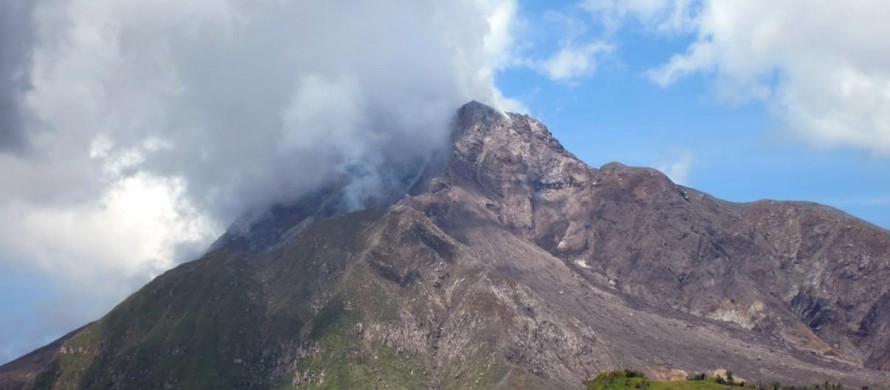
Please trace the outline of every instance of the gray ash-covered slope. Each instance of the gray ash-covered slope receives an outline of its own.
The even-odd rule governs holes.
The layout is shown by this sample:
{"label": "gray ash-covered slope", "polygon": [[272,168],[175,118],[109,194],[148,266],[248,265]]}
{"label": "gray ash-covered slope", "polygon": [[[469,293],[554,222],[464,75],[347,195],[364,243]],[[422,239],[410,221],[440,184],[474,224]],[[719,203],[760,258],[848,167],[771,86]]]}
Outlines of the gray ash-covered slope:
{"label": "gray ash-covered slope", "polygon": [[729,203],[675,184],[658,171],[611,164],[593,170],[563,149],[542,124],[526,116],[501,113],[475,102],[459,109],[449,156],[404,179],[398,195],[365,211],[347,212],[334,197],[316,195],[302,202],[276,208],[247,227],[232,228],[207,255],[161,275],[100,320],[35,353],[0,368],[0,388],[411,388],[459,389],[482,388],[575,388],[604,369],[641,368],[654,377],[729,368],[739,377],[765,383],[808,384],[826,381],[887,387],[890,378],[890,233],[822,205],[788,202]]}

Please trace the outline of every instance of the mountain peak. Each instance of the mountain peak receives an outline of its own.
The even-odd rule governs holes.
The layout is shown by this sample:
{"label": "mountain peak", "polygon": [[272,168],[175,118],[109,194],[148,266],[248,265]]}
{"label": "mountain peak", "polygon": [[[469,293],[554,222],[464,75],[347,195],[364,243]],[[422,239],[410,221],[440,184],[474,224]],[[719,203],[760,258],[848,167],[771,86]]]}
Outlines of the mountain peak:
{"label": "mountain peak", "polygon": [[494,131],[513,130],[515,135],[531,134],[550,143],[559,144],[546,127],[535,119],[527,115],[500,111],[490,106],[474,100],[463,105],[458,111],[452,138],[454,142],[460,142],[461,137],[473,136],[467,133],[471,130],[481,133],[486,133]]}
{"label": "mountain peak", "polygon": [[[399,167],[393,171],[403,172],[401,179],[391,181],[381,195],[366,204],[364,208],[379,208],[388,207],[408,195],[415,195],[433,181],[440,184],[444,180],[463,179],[465,184],[502,194],[512,190],[496,179],[525,175],[530,179],[526,186],[556,185],[563,180],[553,177],[561,171],[552,169],[568,161],[582,172],[584,165],[564,149],[543,124],[526,115],[502,112],[477,100],[465,104],[457,111],[453,124],[451,142],[444,156],[431,156],[426,163],[411,167]],[[317,190],[302,196],[295,201],[277,204],[265,209],[247,213],[234,222],[223,236],[212,245],[212,249],[226,248],[260,252],[274,248],[286,241],[313,220],[332,217],[356,210],[345,206],[343,192],[349,182],[349,177],[342,177]]]}
{"label": "mountain peak", "polygon": [[436,162],[408,168],[388,197],[360,212],[343,208],[340,182],[286,206],[276,206],[244,226],[233,226],[213,252],[161,275],[100,320],[31,355],[0,368],[0,388],[68,387],[73,388],[358,388],[370,385],[395,388],[580,388],[598,372],[620,368],[640,369],[655,377],[667,373],[693,374],[726,367],[739,377],[798,386],[827,381],[858,386],[890,383],[890,257],[890,233],[828,208],[781,202],[733,204],[678,185],[656,170],[611,163],[594,170],[565,150],[541,122],[524,115],[501,112],[475,101],[458,109],[450,149]]}
{"label": "mountain peak", "polygon": [[502,197],[547,188],[571,186],[575,187],[584,186],[589,180],[589,167],[564,149],[543,124],[526,115],[511,113],[501,113],[490,107],[472,101],[460,109],[454,132],[453,147],[447,166],[449,176],[498,197]]}
{"label": "mountain peak", "polygon": [[458,110],[458,116],[464,116],[470,113],[498,113],[499,111],[489,105],[480,102],[476,100],[471,100],[461,106]]}

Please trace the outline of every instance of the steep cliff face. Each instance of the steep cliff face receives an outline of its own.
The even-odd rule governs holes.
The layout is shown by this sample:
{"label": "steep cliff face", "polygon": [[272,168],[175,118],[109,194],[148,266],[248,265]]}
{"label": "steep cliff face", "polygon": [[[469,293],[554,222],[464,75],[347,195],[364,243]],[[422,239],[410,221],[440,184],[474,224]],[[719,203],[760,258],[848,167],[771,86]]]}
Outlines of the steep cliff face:
{"label": "steep cliff face", "polygon": [[523,115],[503,114],[476,102],[458,110],[450,155],[407,176],[396,194],[366,211],[348,212],[338,204],[336,186],[294,204],[279,207],[228,232],[205,257],[166,272],[115,308],[108,316],[27,357],[0,368],[0,387],[5,388],[479,388],[577,388],[602,370],[626,367],[657,374],[677,370],[700,372],[729,367],[740,377],[788,383],[842,382],[853,386],[890,384],[890,233],[824,206],[786,202],[728,203],[674,183],[656,171],[611,164],[594,170],[566,151],[540,122]]}

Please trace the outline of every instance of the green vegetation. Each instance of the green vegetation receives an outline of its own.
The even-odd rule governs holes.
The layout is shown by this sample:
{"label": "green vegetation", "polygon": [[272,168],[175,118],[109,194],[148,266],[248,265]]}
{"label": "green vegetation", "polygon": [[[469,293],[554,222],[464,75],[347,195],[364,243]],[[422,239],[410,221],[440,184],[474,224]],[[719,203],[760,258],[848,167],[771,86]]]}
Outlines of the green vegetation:
{"label": "green vegetation", "polygon": [[705,374],[690,374],[686,380],[666,381],[651,381],[639,372],[630,370],[604,372],[588,383],[587,390],[636,390],[640,389],[649,390],[722,390],[735,388],[746,389],[771,390],[843,390],[844,388],[840,385],[826,382],[822,384],[801,387],[783,386],[777,382],[767,385],[752,385],[741,382],[736,382],[731,372],[727,372],[725,377],[720,376],[710,377]]}
{"label": "green vegetation", "polygon": [[280,386],[284,389],[345,389],[372,388],[405,389],[424,388],[428,386],[429,378],[424,359],[409,353],[401,353],[379,343],[366,341],[357,335],[354,326],[358,319],[354,312],[346,311],[341,299],[332,299],[319,313],[310,325],[308,332],[315,345],[313,352],[299,363],[297,372],[287,378]]}
{"label": "green vegetation", "polygon": [[639,389],[658,390],[720,390],[732,388],[731,385],[718,383],[715,379],[671,381],[651,381],[645,377],[642,373],[630,370],[616,371],[602,373],[587,385],[587,390],[635,390]]}
{"label": "green vegetation", "polygon": [[371,388],[404,389],[424,388],[428,386],[429,378],[423,359],[408,353],[401,353],[378,343],[364,343],[361,339],[338,332],[329,332],[319,342],[317,350],[310,356],[300,361],[297,372],[282,383],[282,389],[348,389]]}
{"label": "green vegetation", "polygon": [[55,381],[60,385],[56,388],[75,388],[74,384],[78,383],[86,370],[90,365],[95,355],[90,347],[98,342],[99,333],[94,325],[85,328],[67,342],[64,352],[59,354],[57,359],[57,371],[58,377]]}
{"label": "green vegetation", "polygon": [[[197,261],[184,264],[160,276],[122,303],[104,318],[88,327],[66,342],[64,349],[37,381],[45,388],[99,388],[120,387],[145,388],[271,388],[287,373],[271,375],[279,362],[288,358],[291,349],[304,343],[327,341],[347,333],[337,330],[342,326],[354,326],[356,319],[344,317],[344,301],[323,296],[322,291],[334,291],[350,258],[349,249],[363,227],[364,216],[357,215],[319,223],[303,232],[293,247],[273,252],[253,255],[226,251],[214,252]],[[324,302],[328,305],[320,313],[315,313],[313,305]]]}
{"label": "green vegetation", "polygon": [[90,341],[82,343],[96,354],[87,367],[62,363],[62,373],[59,384],[75,384],[81,388],[106,388],[118,383],[120,375],[126,377],[126,386],[146,388],[180,387],[185,388],[248,388],[251,384],[251,374],[243,362],[262,359],[263,345],[259,331],[252,324],[261,321],[262,308],[250,297],[258,294],[258,285],[253,279],[245,261],[225,256],[215,256],[200,262],[186,264],[161,276],[125,301],[107,316],[74,338],[70,344],[76,346],[85,335],[92,334]]}

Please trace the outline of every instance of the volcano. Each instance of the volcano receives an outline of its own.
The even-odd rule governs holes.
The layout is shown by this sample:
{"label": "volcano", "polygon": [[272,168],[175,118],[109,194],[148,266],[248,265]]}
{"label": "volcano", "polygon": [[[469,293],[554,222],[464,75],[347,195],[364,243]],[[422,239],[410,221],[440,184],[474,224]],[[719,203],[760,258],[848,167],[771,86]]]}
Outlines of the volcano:
{"label": "volcano", "polygon": [[642,371],[654,379],[725,369],[754,383],[810,384],[829,381],[851,386],[888,386],[890,374],[890,232],[826,206],[811,203],[767,201],[734,204],[677,184],[656,170],[612,163],[593,169],[565,150],[544,125],[529,116],[502,112],[473,101],[457,110],[449,150],[406,174],[393,191],[362,210],[346,209],[337,183],[292,203],[278,205],[233,225],[204,256],[161,274],[102,318],[0,368],[0,388],[177,389],[205,388],[362,389],[576,389],[602,371],[626,368]]}

